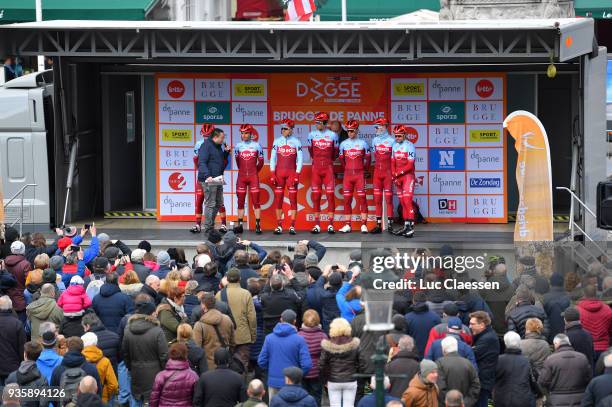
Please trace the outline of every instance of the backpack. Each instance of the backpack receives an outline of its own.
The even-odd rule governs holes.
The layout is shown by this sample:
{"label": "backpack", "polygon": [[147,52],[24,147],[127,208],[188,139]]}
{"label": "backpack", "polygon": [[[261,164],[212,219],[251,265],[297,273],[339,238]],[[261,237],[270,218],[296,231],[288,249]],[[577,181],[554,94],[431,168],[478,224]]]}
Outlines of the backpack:
{"label": "backpack", "polygon": [[64,390],[65,394],[62,400],[62,405],[65,405],[72,401],[75,401],[76,399],[78,387],[81,379],[88,375],[86,373],[81,367],[66,368],[61,375],[60,382],[60,388]]}
{"label": "backpack", "polygon": [[237,373],[241,375],[245,374],[246,370],[244,365],[242,361],[234,354],[230,348],[229,344],[225,340],[225,339],[221,334],[219,330],[218,325],[213,325],[215,331],[222,348],[227,349],[230,354],[229,368]]}
{"label": "backpack", "polygon": [[221,291],[221,300],[228,305],[228,315],[230,318],[233,324],[234,329],[236,329],[237,325],[232,313],[231,308],[228,301],[227,290],[227,288],[223,288]]}

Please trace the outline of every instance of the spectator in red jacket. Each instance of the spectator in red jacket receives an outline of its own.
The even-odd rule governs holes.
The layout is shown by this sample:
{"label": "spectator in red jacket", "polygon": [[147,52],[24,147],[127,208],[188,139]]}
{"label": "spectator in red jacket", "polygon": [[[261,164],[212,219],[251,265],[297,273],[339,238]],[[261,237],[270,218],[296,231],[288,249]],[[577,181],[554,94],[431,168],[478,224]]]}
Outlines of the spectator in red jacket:
{"label": "spectator in red jacket", "polygon": [[595,360],[597,360],[602,352],[608,349],[610,342],[610,338],[612,335],[612,311],[609,306],[597,298],[596,286],[592,285],[588,285],[583,290],[584,294],[584,298],[578,302],[577,307],[580,313],[580,321],[584,329],[591,334],[593,338],[593,342],[595,353]]}
{"label": "spectator in red jacket", "polygon": [[[427,354],[433,342],[439,339],[445,338],[447,334],[448,319],[452,317],[457,317],[459,312],[458,306],[454,303],[448,303],[444,305],[441,323],[431,328],[425,349],[425,354]],[[466,325],[462,325],[462,329],[460,335],[464,342],[469,345],[472,345],[472,335],[469,329]]]}
{"label": "spectator in red jacket", "polygon": [[320,377],[319,360],[321,353],[321,341],[329,338],[322,329],[318,312],[313,309],[309,309],[304,313],[302,326],[298,334],[304,338],[308,347],[312,362],[312,367],[304,377],[302,383],[305,390],[313,396],[319,405],[321,405],[322,393],[323,389]]}
{"label": "spectator in red jacket", "polygon": [[79,275],[71,277],[70,285],[59,298],[57,304],[63,310],[65,314],[79,314],[92,305],[92,302],[87,295],[84,288],[84,280]]}

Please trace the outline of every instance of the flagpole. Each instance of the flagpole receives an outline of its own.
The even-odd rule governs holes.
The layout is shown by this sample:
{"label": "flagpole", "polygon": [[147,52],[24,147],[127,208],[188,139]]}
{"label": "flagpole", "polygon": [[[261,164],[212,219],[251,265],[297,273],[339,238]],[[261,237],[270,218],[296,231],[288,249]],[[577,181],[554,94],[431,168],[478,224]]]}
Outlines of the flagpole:
{"label": "flagpole", "polygon": [[346,22],[347,20],[347,9],[346,0],[341,0],[341,8],[342,18],[342,22]]}
{"label": "flagpole", "polygon": [[[35,4],[36,12],[36,22],[41,22],[42,20],[42,0],[36,0]],[[39,55],[37,57],[38,72],[44,71],[45,67],[44,55]]]}

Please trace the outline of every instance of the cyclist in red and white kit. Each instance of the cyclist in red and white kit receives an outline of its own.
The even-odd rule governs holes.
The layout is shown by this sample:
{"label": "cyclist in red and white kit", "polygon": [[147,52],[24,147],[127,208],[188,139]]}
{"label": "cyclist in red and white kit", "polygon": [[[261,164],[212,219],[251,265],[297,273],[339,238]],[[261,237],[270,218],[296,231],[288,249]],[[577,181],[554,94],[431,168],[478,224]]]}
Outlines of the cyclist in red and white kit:
{"label": "cyclist in red and white kit", "polygon": [[387,223],[386,227],[388,232],[392,232],[393,216],[393,183],[391,169],[391,165],[392,149],[395,142],[394,138],[388,134],[388,120],[384,118],[379,118],[374,123],[377,136],[373,139],[371,147],[374,161],[373,186],[374,201],[376,209],[376,218],[377,224],[369,233],[376,234],[380,234],[382,230],[383,200],[383,193],[386,206]]}
{"label": "cyclist in red and white kit", "polygon": [[308,137],[308,149],[311,157],[312,167],[312,176],[311,183],[315,225],[311,231],[312,233],[316,234],[320,233],[321,229],[319,222],[320,218],[320,204],[322,193],[322,186],[324,185],[328,205],[329,223],[327,232],[331,234],[335,233],[333,224],[335,208],[335,178],[333,168],[333,162],[338,156],[339,146],[337,134],[327,128],[327,123],[329,120],[329,115],[324,112],[320,112],[315,115],[315,125],[316,129],[311,131]]}
{"label": "cyclist in red and white kit", "polygon": [[348,138],[341,143],[339,151],[339,157],[344,169],[343,187],[344,205],[345,224],[339,231],[345,233],[351,232],[352,203],[353,193],[355,191],[357,198],[358,205],[361,211],[361,219],[362,223],[361,230],[362,233],[368,233],[367,224],[367,206],[365,190],[365,174],[369,169],[371,160],[371,156],[367,142],[357,138],[359,123],[355,120],[349,120],[344,124],[348,134]]}
{"label": "cyclist in red and white kit", "polygon": [[[196,180],[195,191],[195,210],[196,214],[195,225],[189,230],[193,233],[201,233],[201,226],[203,209],[204,199],[204,192],[202,188],[202,184]],[[201,127],[200,131],[201,139],[194,145],[194,155],[193,159],[196,170],[198,169],[198,152],[205,139],[210,136],[215,128],[211,123],[204,123]],[[222,204],[219,209],[219,214],[222,223],[219,231],[223,233],[227,232],[226,219],[226,210],[224,205]]]}
{"label": "cyclist in red and white kit", "polygon": [[282,210],[285,186],[287,186],[290,204],[290,209],[288,214],[291,220],[291,225],[289,229],[289,234],[296,235],[295,224],[297,209],[297,190],[299,183],[299,178],[303,163],[302,146],[300,140],[296,137],[292,135],[295,124],[293,120],[287,119],[283,119],[281,129],[282,135],[274,140],[270,160],[270,169],[273,175],[271,181],[275,186],[275,203],[278,225],[273,234],[281,234],[283,221]]}
{"label": "cyclist in red and white kit", "polygon": [[404,221],[404,227],[397,231],[393,231],[392,234],[408,237],[412,237],[414,233],[414,222],[415,214],[413,204],[413,200],[415,181],[415,163],[416,151],[413,143],[404,139],[407,131],[403,125],[394,126],[393,132],[395,137],[395,143],[393,147],[392,166],[393,179],[397,189],[398,196],[401,202]]}
{"label": "cyclist in red and white kit", "polygon": [[238,225],[234,227],[234,233],[243,233],[243,221],[246,195],[248,190],[250,197],[250,204],[253,207],[256,219],[256,226],[255,231],[258,235],[262,233],[260,223],[261,212],[259,195],[260,191],[258,173],[263,168],[264,162],[263,150],[260,144],[252,139],[254,131],[252,124],[244,124],[240,127],[241,141],[234,148],[235,159],[238,170],[238,175],[236,184],[238,219]]}

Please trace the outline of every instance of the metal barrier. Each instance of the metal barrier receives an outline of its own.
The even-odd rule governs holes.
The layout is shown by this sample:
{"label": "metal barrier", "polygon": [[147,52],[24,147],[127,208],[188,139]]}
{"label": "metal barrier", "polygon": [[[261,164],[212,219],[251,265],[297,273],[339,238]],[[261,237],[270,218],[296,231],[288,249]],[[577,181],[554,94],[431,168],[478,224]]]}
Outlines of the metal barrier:
{"label": "metal barrier", "polygon": [[19,221],[19,235],[22,235],[23,220],[24,206],[24,199],[23,195],[26,189],[30,187],[36,188],[37,184],[26,184],[4,204],[4,210],[19,196],[21,200],[20,207],[20,215],[10,226],[14,226]]}

